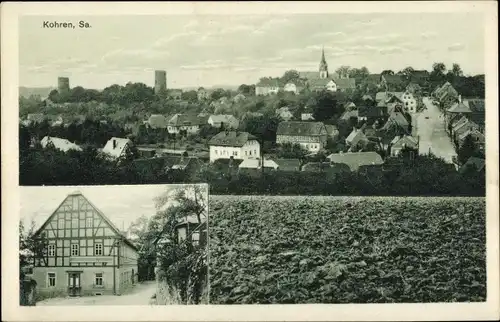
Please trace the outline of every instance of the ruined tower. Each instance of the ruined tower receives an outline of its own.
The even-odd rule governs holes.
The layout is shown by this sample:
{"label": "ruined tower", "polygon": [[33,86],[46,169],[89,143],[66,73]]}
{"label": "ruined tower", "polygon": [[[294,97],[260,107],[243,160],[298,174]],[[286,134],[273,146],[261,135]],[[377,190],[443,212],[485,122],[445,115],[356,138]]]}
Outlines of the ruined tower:
{"label": "ruined tower", "polygon": [[58,77],[58,91],[59,93],[68,92],[70,89],[69,78],[67,77]]}
{"label": "ruined tower", "polygon": [[319,74],[321,79],[325,79],[328,78],[328,66],[326,61],[324,51],[324,47],[322,50],[322,55],[319,67]]}
{"label": "ruined tower", "polygon": [[156,70],[155,73],[155,83],[154,90],[155,94],[158,94],[166,92],[167,86],[167,75],[166,71],[162,70]]}

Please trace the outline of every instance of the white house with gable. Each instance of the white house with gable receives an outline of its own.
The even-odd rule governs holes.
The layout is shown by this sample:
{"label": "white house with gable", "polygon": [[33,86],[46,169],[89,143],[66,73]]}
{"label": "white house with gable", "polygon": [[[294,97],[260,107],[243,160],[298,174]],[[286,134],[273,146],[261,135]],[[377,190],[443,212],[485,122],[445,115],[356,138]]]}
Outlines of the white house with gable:
{"label": "white house with gable", "polygon": [[210,162],[213,162],[218,159],[237,159],[241,160],[250,159],[260,159],[260,144],[255,136],[247,132],[231,131],[222,131],[210,139],[208,143],[210,148]]}
{"label": "white house with gable", "polygon": [[128,150],[133,144],[131,140],[126,138],[121,138],[113,137],[109,140],[108,140],[106,144],[102,150],[102,153],[108,156],[109,158],[114,159],[118,159],[125,156]]}

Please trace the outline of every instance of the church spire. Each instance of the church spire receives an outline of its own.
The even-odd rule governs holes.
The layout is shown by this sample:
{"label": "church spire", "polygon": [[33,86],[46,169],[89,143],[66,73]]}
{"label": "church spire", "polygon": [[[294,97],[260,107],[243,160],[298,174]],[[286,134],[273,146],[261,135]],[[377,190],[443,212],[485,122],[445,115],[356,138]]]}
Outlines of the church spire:
{"label": "church spire", "polygon": [[322,49],[322,54],[320,63],[319,68],[320,78],[327,78],[328,76],[328,66],[325,58],[324,49],[324,45]]}

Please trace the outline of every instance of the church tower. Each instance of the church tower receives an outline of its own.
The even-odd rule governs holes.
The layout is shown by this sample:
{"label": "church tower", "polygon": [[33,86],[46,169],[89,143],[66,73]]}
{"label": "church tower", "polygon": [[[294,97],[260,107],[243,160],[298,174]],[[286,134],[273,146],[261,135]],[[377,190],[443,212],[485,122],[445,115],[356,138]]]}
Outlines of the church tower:
{"label": "church tower", "polygon": [[324,48],[322,50],[322,55],[319,67],[319,74],[321,79],[324,79],[328,78],[328,67],[327,63],[325,59]]}

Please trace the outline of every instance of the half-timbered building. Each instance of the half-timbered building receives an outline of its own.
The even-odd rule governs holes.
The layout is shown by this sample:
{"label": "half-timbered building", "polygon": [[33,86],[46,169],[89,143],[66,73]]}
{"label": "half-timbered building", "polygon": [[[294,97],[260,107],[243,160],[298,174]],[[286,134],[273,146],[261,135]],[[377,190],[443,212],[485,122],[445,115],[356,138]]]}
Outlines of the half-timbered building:
{"label": "half-timbered building", "polygon": [[38,292],[72,296],[95,295],[120,295],[126,290],[137,282],[137,261],[138,255],[136,246],[122,234],[116,226],[95,206],[84,196],[78,191],[68,195],[35,234],[36,239],[43,245],[41,251],[34,256],[33,278],[37,281]]}

